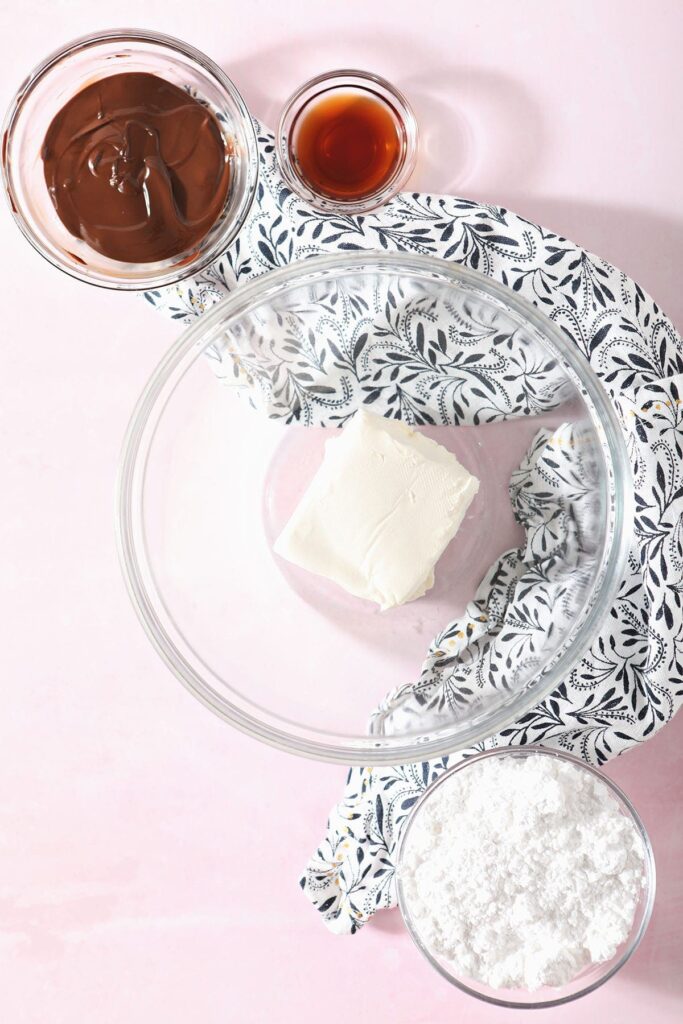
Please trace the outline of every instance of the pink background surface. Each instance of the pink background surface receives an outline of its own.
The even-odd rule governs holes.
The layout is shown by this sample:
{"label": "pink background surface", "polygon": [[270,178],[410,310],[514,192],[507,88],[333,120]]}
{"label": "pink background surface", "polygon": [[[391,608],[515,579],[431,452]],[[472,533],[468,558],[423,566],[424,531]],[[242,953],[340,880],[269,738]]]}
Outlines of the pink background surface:
{"label": "pink background surface", "polygon": [[[171,678],[145,639],[124,593],[113,544],[113,486],[119,445],[134,398],[178,330],[134,299],[81,286],[48,267],[23,243],[4,208],[0,216],[3,286],[0,358],[0,567],[2,710],[0,717],[0,1018],[10,1024],[155,1024],[283,1022],[430,1024],[518,1021],[522,1015],[478,1005],[437,978],[413,948],[395,911],[381,915],[353,940],[330,936],[298,892],[297,873],[322,832],[327,809],[341,791],[343,770],[299,761],[249,742],[208,713]],[[679,2],[492,2],[261,2],[120,0],[115,4],[22,1],[0,9],[0,101],[4,107],[21,78],[47,52],[74,36],[116,23],[155,28],[184,37],[213,56],[237,82],[253,112],[272,123],[280,103],[305,77],[335,65],[368,67],[393,79],[412,99],[423,131],[423,154],[414,185],[503,204],[610,258],[652,292],[681,328],[681,55],[683,7]],[[660,883],[653,922],[639,952],[618,977],[583,1003],[544,1013],[547,1021],[672,1022],[683,1015],[683,723],[683,716],[659,736],[608,769],[638,806],[654,841]]]}

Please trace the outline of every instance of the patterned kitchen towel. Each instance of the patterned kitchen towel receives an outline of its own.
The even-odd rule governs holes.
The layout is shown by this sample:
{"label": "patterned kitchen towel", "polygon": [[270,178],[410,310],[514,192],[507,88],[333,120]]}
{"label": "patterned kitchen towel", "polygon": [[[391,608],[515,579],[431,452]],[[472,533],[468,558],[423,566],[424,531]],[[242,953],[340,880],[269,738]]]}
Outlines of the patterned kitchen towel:
{"label": "patterned kitchen towel", "polygon": [[[403,193],[377,213],[363,217],[320,215],[289,191],[277,171],[272,135],[257,124],[260,152],[260,180],[255,204],[242,233],[225,255],[195,279],[145,295],[151,304],[178,321],[190,322],[240,283],[295,260],[334,251],[379,250],[432,254],[478,270],[525,296],[555,322],[585,355],[614,403],[622,424],[633,468],[636,509],[634,536],[627,571],[609,618],[580,664],[547,699],[478,748],[535,742],[561,747],[599,764],[647,738],[671,718],[683,699],[683,345],[672,324],[637,284],[603,260],[584,251],[567,240],[500,208],[448,196]],[[395,905],[393,856],[403,823],[423,789],[447,767],[449,758],[397,768],[352,768],[342,801],[333,809],[325,836],[301,879],[302,887],[332,930],[351,934],[379,908]],[[436,682],[435,699],[458,691],[463,660],[454,659]],[[361,394],[375,369],[362,352],[356,367],[349,353]],[[523,401],[534,401],[534,380],[523,373],[516,382]],[[316,410],[315,394],[303,386],[304,402]]]}

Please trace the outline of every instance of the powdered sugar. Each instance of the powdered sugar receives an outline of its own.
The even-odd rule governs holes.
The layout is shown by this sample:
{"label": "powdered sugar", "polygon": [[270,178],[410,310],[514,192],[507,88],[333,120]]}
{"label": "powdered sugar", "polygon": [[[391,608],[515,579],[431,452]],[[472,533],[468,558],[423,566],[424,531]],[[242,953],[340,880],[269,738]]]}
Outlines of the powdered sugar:
{"label": "powdered sugar", "polygon": [[421,940],[436,956],[446,959],[457,974],[496,987],[535,989],[566,984],[588,965],[610,959],[629,934],[645,879],[645,850],[640,834],[605,783],[575,764],[546,755],[530,753],[526,756],[488,757],[450,775],[419,807],[406,837],[400,872],[404,903]]}

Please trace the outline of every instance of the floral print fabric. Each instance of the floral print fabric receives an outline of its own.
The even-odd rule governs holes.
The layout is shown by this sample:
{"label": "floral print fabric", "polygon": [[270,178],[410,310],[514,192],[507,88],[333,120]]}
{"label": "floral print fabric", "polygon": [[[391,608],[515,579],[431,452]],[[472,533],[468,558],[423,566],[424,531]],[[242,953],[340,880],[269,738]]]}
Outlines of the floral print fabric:
{"label": "floral print fabric", "polygon": [[[561,747],[598,765],[650,736],[672,718],[683,698],[683,345],[674,327],[652,299],[628,276],[567,240],[504,209],[454,197],[403,193],[376,213],[362,217],[317,214],[287,188],[277,171],[272,135],[259,125],[260,177],[256,201],[243,231],[227,252],[196,279],[145,294],[148,303],[180,322],[190,322],[240,283],[296,260],[334,251],[379,250],[430,254],[465,265],[498,281],[527,298],[556,323],[585,356],[612,399],[623,427],[634,475],[635,527],[627,569],[610,615],[585,657],[548,698],[478,748],[535,742]],[[353,934],[377,909],[395,904],[394,854],[402,825],[423,790],[447,768],[450,758],[396,768],[351,768],[342,799],[332,811],[325,834],[302,875],[301,887],[333,931]],[[428,703],[458,700],[458,622],[433,642],[420,682],[408,693],[394,693],[375,711],[383,728],[389,715],[416,711],[415,694]],[[533,488],[527,488],[539,459],[547,458],[549,437],[542,434],[510,485],[519,516],[527,515],[527,544],[533,544]],[[287,393],[280,402],[303,422],[322,422],[319,386],[327,368],[299,389],[299,407]],[[350,352],[325,344],[330,363],[364,359],[360,331]],[[474,600],[477,614],[489,615],[493,582],[490,573]],[[267,368],[251,391],[262,402],[272,402],[272,367]],[[532,387],[509,393],[511,403],[543,401]],[[520,568],[510,552],[504,567],[516,585]],[[466,418],[477,413],[477,394],[469,393],[470,407],[461,407]],[[232,372],[231,363],[216,352],[217,373]],[[415,422],[425,422],[419,407],[399,413]],[[497,614],[506,616],[507,601],[499,601]],[[466,637],[466,645],[477,645],[478,635]]]}

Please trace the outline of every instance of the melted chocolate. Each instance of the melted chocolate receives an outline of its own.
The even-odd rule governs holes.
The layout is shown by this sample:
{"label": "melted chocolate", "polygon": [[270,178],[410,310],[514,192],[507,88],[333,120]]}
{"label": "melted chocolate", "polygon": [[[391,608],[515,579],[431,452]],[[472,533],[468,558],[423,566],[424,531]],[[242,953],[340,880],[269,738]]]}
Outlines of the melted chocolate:
{"label": "melted chocolate", "polygon": [[46,134],[42,150],[45,178],[55,209],[68,231],[108,258],[123,262],[144,263],[165,260],[197,247],[222,212],[228,194],[230,171],[225,142],[214,114],[180,88],[150,73],[122,73],[101,79],[76,94],[55,116]]}

